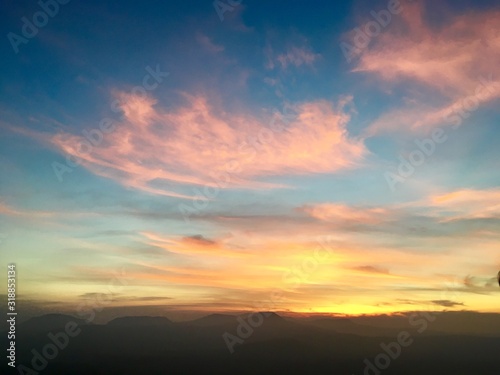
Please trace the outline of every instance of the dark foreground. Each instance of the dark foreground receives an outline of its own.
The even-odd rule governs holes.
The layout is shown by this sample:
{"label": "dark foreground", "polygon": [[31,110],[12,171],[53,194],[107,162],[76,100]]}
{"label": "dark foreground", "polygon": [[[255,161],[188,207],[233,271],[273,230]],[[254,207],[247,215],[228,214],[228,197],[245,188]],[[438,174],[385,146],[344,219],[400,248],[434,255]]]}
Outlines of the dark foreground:
{"label": "dark foreground", "polygon": [[79,319],[62,315],[48,315],[31,320],[19,325],[16,340],[16,369],[5,365],[2,374],[92,375],[187,374],[291,374],[310,375],[361,374],[492,375],[500,375],[500,319],[495,314],[446,313],[433,320],[434,316],[416,315],[412,317],[360,319],[323,318],[309,319],[285,319],[271,312],[253,316],[253,321],[246,320],[247,316],[212,315],[190,322],[174,323],[165,318],[137,317],[116,319],[105,325],[90,325]]}

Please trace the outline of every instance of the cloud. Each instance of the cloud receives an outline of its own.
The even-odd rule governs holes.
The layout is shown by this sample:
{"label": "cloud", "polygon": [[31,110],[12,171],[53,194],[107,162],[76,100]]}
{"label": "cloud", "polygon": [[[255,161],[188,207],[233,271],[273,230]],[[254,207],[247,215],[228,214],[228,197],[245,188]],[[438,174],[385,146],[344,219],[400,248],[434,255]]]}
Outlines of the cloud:
{"label": "cloud", "polygon": [[75,220],[88,217],[97,217],[101,214],[95,212],[81,211],[56,211],[38,210],[15,207],[0,201],[0,216],[7,216],[11,218],[22,220],[23,223],[32,222],[37,223],[37,225],[44,224],[67,224],[69,219]]}
{"label": "cloud", "polygon": [[216,244],[216,241],[205,238],[203,235],[194,235],[192,236],[185,237],[184,236],[183,241],[190,243],[193,243],[197,245],[200,245],[211,246]]}
{"label": "cloud", "polygon": [[384,208],[355,207],[336,203],[323,203],[325,204],[309,205],[302,206],[299,210],[314,218],[324,221],[342,222],[343,223],[350,222],[362,224],[368,224],[372,225],[382,223],[388,220],[391,214],[391,210]]}
{"label": "cloud", "polygon": [[203,34],[199,33],[196,36],[196,38],[197,42],[207,51],[211,53],[216,53],[224,51],[224,46],[213,43],[211,39],[207,36]]}
{"label": "cloud", "polygon": [[500,77],[491,76],[498,71],[496,62],[500,60],[500,36],[496,31],[496,26],[500,20],[500,12],[491,10],[450,16],[447,24],[440,27],[432,27],[425,22],[425,5],[421,2],[406,5],[407,9],[399,17],[400,22],[395,22],[393,31],[380,34],[360,57],[354,71],[373,74],[379,77],[386,83],[413,83],[412,87],[429,99],[427,103],[420,101],[386,114],[372,124],[367,134],[372,135],[380,132],[398,129],[417,129],[444,124],[446,116],[463,107],[466,100],[476,101],[478,106],[500,97]]}
{"label": "cloud", "polygon": [[94,298],[99,297],[105,295],[105,293],[88,292],[90,293],[86,293],[79,295],[79,298],[86,299],[96,299]]}
{"label": "cloud", "polygon": [[117,93],[125,118],[112,133],[106,135],[102,145],[96,146],[88,153],[80,153],[81,143],[86,141],[83,136],[61,133],[51,137],[52,145],[64,153],[78,157],[86,168],[98,175],[113,179],[128,187],[155,194],[188,198],[182,190],[189,186],[209,186],[221,188],[269,189],[283,186],[260,181],[265,177],[285,175],[304,175],[316,173],[332,173],[359,167],[367,151],[363,143],[350,137],[346,129],[350,116],[343,111],[341,106],[336,108],[326,100],[295,105],[296,117],[284,128],[270,130],[272,118],[264,120],[248,114],[240,113],[228,114],[221,108],[211,106],[206,97],[185,95],[188,104],[168,111],[159,107],[156,100],[149,97],[143,98],[129,94]]}
{"label": "cloud", "polygon": [[465,306],[464,303],[448,300],[433,300],[430,302],[436,305],[446,307],[450,307]]}
{"label": "cloud", "polygon": [[429,204],[435,208],[448,213],[448,217],[454,220],[459,219],[489,219],[500,218],[500,189],[496,188],[490,189],[463,189],[454,191],[447,193],[434,195],[429,198]]}
{"label": "cloud", "polygon": [[79,298],[86,300],[98,300],[96,301],[105,300],[111,300],[115,303],[126,302],[147,302],[168,300],[172,299],[171,297],[161,296],[126,296],[114,293],[112,293],[112,297],[107,293],[100,293],[90,292],[79,295]]}
{"label": "cloud", "polygon": [[449,97],[461,96],[470,93],[475,88],[479,75],[488,75],[497,71],[496,64],[500,56],[500,36],[496,31],[496,25],[500,19],[500,11],[490,11],[479,13],[471,13],[454,17],[449,24],[438,28],[433,28],[425,24],[423,14],[425,10],[422,2],[407,5],[410,9],[401,15],[404,24],[398,32],[384,33],[377,39],[375,46],[362,55],[355,71],[361,71],[374,73],[389,81],[399,81],[403,78],[419,82],[439,90]]}
{"label": "cloud", "polygon": [[473,288],[476,287],[474,277],[467,275],[464,279],[464,285],[469,288]]}
{"label": "cloud", "polygon": [[10,216],[33,219],[38,218],[43,218],[54,217],[58,214],[56,212],[42,211],[32,211],[15,208],[0,201],[0,215]]}
{"label": "cloud", "polygon": [[275,61],[280,64],[283,69],[286,69],[290,66],[300,67],[301,65],[312,66],[316,60],[321,56],[321,55],[313,53],[310,49],[306,48],[300,48],[295,46],[288,49],[286,53],[280,54],[276,56]]}
{"label": "cloud", "polygon": [[297,68],[302,67],[312,68],[314,65],[321,57],[320,53],[315,53],[309,45],[308,40],[303,36],[295,33],[279,36],[275,33],[271,33],[268,37],[268,43],[263,51],[266,59],[265,68],[270,70],[279,68],[282,71],[286,71],[293,67]]}
{"label": "cloud", "polygon": [[183,255],[212,258],[222,257],[233,258],[244,257],[246,252],[232,248],[227,242],[227,239],[209,239],[201,235],[190,236],[178,238],[179,237],[169,237],[158,233],[150,232],[141,232],[141,234],[146,240],[145,242],[149,245],[164,249],[169,252]]}
{"label": "cloud", "polygon": [[490,292],[494,292],[498,291],[498,286],[496,277],[478,277],[467,275],[463,281],[464,286],[468,289],[465,290],[468,292],[480,294],[489,294]]}
{"label": "cloud", "polygon": [[352,268],[352,269],[357,271],[369,273],[373,273],[388,274],[389,272],[387,269],[379,267],[367,265],[363,266],[360,266]]}

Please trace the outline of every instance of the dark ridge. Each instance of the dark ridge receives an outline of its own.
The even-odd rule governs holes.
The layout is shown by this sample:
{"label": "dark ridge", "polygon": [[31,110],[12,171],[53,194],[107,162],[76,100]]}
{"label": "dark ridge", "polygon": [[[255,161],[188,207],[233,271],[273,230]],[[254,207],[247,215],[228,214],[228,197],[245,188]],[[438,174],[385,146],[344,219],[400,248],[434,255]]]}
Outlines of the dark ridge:
{"label": "dark ridge", "polygon": [[33,333],[40,332],[46,332],[56,330],[64,330],[65,326],[70,322],[74,322],[80,326],[83,325],[89,325],[85,320],[74,317],[74,316],[62,314],[48,314],[43,316],[34,317],[24,322],[19,324],[20,331]]}
{"label": "dark ridge", "polygon": [[223,314],[211,314],[191,321],[185,322],[185,324],[200,326],[210,326],[219,325],[234,324],[238,316]]}
{"label": "dark ridge", "polygon": [[244,318],[248,317],[249,315],[256,314],[260,314],[264,317],[265,321],[276,321],[274,322],[281,321],[286,321],[286,319],[277,314],[278,313],[267,311],[261,311],[259,312],[251,312],[240,315],[241,316]]}
{"label": "dark ridge", "polygon": [[107,323],[107,325],[116,326],[138,326],[136,325],[145,326],[171,325],[172,321],[165,317],[141,316],[134,316],[132,317],[122,317],[116,318]]}

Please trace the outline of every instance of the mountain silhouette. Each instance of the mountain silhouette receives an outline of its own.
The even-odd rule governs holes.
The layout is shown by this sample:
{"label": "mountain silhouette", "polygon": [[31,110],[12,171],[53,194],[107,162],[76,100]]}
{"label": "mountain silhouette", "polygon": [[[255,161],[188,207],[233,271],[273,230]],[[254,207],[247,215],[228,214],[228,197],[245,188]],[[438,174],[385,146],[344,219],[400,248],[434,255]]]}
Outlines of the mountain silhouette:
{"label": "mountain silhouette", "polygon": [[[41,353],[50,341],[48,334],[63,328],[67,322],[78,321],[80,333],[69,340],[67,347],[59,352],[56,358],[50,360],[45,373],[52,375],[123,375],[176,373],[189,375],[270,374],[284,373],[288,375],[363,374],[365,359],[374,360],[383,350],[381,345],[394,342],[401,331],[407,331],[413,340],[412,344],[404,349],[385,374],[439,374],[468,375],[476,373],[483,375],[498,375],[498,355],[500,348],[500,314],[482,314],[471,312],[445,312],[438,315],[434,322],[421,334],[409,323],[408,316],[385,316],[341,318],[335,317],[307,318],[281,316],[275,313],[262,312],[237,315],[213,314],[187,322],[176,322],[160,316],[137,316],[116,318],[106,324],[90,324],[68,315],[51,314],[31,319],[22,324],[23,330],[17,338],[16,355],[19,364],[31,365],[34,349]],[[223,338],[225,331],[240,339],[232,355]]]}
{"label": "mountain silhouette", "polygon": [[138,316],[134,316],[132,317],[122,317],[116,318],[107,323],[107,325],[114,326],[152,326],[171,325],[172,321],[165,317]]}
{"label": "mountain silhouette", "polygon": [[211,326],[230,325],[234,325],[237,318],[238,317],[234,315],[220,314],[212,314],[190,321],[184,323],[196,326],[206,326],[210,327]]}
{"label": "mountain silhouette", "polygon": [[46,315],[40,316],[32,318],[24,322],[19,324],[19,331],[23,333],[27,333],[32,334],[41,333],[51,331],[63,331],[69,322],[73,322],[80,326],[85,326],[89,324],[85,320],[73,317],[73,316],[61,314],[48,314]]}

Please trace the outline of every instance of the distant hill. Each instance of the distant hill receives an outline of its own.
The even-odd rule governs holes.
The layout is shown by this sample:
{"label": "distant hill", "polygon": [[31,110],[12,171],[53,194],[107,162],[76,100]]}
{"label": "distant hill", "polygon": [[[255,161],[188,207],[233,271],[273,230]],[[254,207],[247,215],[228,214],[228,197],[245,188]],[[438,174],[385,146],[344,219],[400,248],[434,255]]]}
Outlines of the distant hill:
{"label": "distant hill", "polygon": [[165,317],[136,316],[132,317],[122,317],[116,318],[107,323],[107,325],[112,326],[150,326],[167,325],[171,325],[172,321]]}
{"label": "distant hill", "polygon": [[394,336],[400,331],[395,329],[390,329],[360,324],[354,322],[350,319],[346,318],[320,318],[322,319],[311,320],[306,323],[317,327],[332,330],[339,333],[353,334],[355,335],[373,337],[379,337]]}
{"label": "distant hill", "polygon": [[[500,336],[500,314],[490,313],[481,313],[470,311],[451,311],[447,312],[430,312],[429,314],[435,317],[434,321],[430,323],[426,334],[434,333],[447,334],[463,334],[472,335],[491,336],[496,337]],[[375,327],[388,330],[399,330],[407,328],[410,325],[409,318],[412,313],[407,313],[395,316],[383,315],[355,317],[350,318],[351,321],[361,325]]]}
{"label": "distant hill", "polygon": [[[364,359],[374,360],[384,350],[383,345],[391,344],[392,350],[400,332],[407,331],[412,341],[410,345],[401,349],[401,354],[383,374],[428,375],[469,375],[473,374],[498,375],[498,354],[500,350],[499,314],[481,314],[469,312],[440,313],[424,333],[419,333],[416,326],[409,324],[407,316],[355,317],[285,318],[275,313],[250,313],[239,315],[212,314],[189,322],[173,322],[166,317],[138,316],[117,318],[104,325],[87,325],[82,321],[71,316],[54,314],[38,317],[22,323],[24,333],[16,343],[18,363],[31,363],[34,348],[39,351],[51,341],[44,332],[60,329],[70,320],[80,324],[81,332],[70,340],[67,347],[51,361],[45,373],[53,375],[132,375],[145,373],[154,374],[175,373],[191,375],[226,374],[250,375],[255,374],[319,375],[328,374],[364,374]],[[226,332],[237,339],[232,355],[224,338]],[[459,331],[469,331],[475,324],[478,328],[474,334],[464,334]],[[491,328],[488,338],[485,334],[487,327]],[[434,330],[440,334],[426,334]]]}
{"label": "distant hill", "polygon": [[73,317],[73,316],[61,314],[48,314],[32,318],[24,322],[19,324],[19,331],[24,334],[26,333],[29,334],[41,333],[53,331],[60,331],[64,330],[67,323],[71,322],[75,322],[80,326],[85,326],[89,324],[85,320]]}
{"label": "distant hill", "polygon": [[233,315],[219,314],[211,314],[201,318],[189,321],[183,323],[196,326],[208,326],[229,325],[234,325],[238,316]]}

